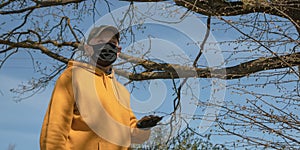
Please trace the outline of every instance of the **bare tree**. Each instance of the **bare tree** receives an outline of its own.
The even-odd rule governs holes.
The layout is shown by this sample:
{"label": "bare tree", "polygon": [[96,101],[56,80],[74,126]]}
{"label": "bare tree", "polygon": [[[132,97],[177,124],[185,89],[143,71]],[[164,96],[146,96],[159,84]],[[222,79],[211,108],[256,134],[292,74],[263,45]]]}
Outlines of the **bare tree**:
{"label": "bare tree", "polygon": [[[124,63],[130,64],[130,68],[117,68],[116,73],[127,78],[133,84],[138,81],[161,79],[170,79],[174,81],[179,78],[185,78],[179,85],[173,81],[175,94],[174,103],[174,110],[170,115],[175,115],[180,112],[178,107],[183,99],[181,95],[183,87],[189,78],[196,78],[208,80],[216,78],[228,81],[226,88],[229,94],[222,105],[218,105],[220,112],[216,118],[213,130],[209,133],[205,133],[205,136],[215,136],[232,137],[233,141],[225,142],[226,146],[237,147],[261,147],[277,149],[292,148],[299,148],[300,142],[300,136],[299,106],[300,102],[299,85],[300,74],[299,69],[300,61],[299,44],[300,22],[300,0],[245,0],[237,1],[215,0],[174,0],[173,7],[178,6],[188,13],[193,13],[205,18],[207,22],[207,34],[216,34],[221,33],[228,36],[232,33],[239,35],[233,40],[219,40],[219,45],[226,45],[227,49],[223,51],[226,57],[224,67],[220,68],[211,67],[201,63],[202,54],[205,49],[205,40],[199,38],[200,48],[196,53],[192,65],[162,63],[154,60],[124,54],[120,56]],[[68,61],[72,59],[83,35],[84,29],[76,25],[82,23],[88,15],[94,22],[96,17],[101,15],[100,11],[96,6],[103,5],[110,10],[114,4],[108,1],[101,1],[63,0],[59,1],[49,0],[15,1],[7,0],[0,3],[1,24],[0,47],[0,70],[10,58],[19,53],[25,53],[29,55],[34,69],[38,76],[17,88],[11,90],[23,98],[26,93],[30,96],[46,87],[65,68]],[[200,109],[213,105],[206,98],[199,98],[196,104]],[[133,7],[136,2],[154,2],[159,3],[164,0],[123,0]],[[35,58],[42,55],[49,58],[50,64],[43,61],[39,61]],[[191,114],[190,118],[197,120],[202,118],[201,114]],[[181,70],[182,74],[178,75],[177,71]]]}

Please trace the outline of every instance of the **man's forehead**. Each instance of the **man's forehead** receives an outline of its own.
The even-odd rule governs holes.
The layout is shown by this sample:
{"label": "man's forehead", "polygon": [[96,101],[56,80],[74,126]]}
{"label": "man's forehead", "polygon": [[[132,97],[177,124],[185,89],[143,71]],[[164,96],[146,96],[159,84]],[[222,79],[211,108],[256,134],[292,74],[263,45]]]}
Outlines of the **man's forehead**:
{"label": "man's forehead", "polygon": [[[110,36],[118,41],[119,41],[119,35],[120,37],[118,29],[112,26],[108,26],[104,25],[99,27],[94,27],[91,31],[88,38],[88,43],[91,39],[98,38],[100,37],[98,36],[104,36],[102,37],[109,36]],[[104,35],[107,34],[109,35]]]}

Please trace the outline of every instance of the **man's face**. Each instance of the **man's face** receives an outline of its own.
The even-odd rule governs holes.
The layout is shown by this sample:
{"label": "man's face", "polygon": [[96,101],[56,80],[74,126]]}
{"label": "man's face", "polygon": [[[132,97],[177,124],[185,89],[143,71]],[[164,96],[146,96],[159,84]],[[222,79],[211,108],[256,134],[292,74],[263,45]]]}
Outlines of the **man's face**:
{"label": "man's face", "polygon": [[[100,66],[105,67],[109,66],[113,63],[114,63],[119,54],[121,50],[121,47],[119,47],[118,39],[115,37],[115,33],[113,31],[109,30],[105,30],[101,32],[99,36],[96,37],[91,39],[88,44],[89,45],[86,45],[85,49],[88,55],[89,55],[93,58],[91,59]],[[99,51],[99,48],[103,50]]]}

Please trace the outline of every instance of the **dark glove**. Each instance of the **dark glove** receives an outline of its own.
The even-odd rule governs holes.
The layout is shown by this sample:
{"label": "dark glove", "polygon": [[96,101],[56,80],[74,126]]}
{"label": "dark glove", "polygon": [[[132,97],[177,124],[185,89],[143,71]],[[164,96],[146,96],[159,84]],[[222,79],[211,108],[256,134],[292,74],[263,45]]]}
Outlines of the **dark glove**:
{"label": "dark glove", "polygon": [[148,128],[156,126],[159,121],[162,120],[163,117],[156,116],[152,115],[148,115],[150,116],[145,116],[137,122],[137,128]]}

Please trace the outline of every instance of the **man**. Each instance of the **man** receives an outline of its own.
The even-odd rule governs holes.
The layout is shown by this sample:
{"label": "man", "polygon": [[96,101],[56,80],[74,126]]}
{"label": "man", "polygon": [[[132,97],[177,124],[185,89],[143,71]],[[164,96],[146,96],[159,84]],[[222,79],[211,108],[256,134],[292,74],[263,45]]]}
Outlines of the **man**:
{"label": "man", "polygon": [[41,150],[75,150],[124,149],[129,149],[131,143],[142,143],[148,139],[150,134],[150,128],[156,125],[162,118],[157,116],[147,116],[138,121],[134,115],[130,107],[130,96],[126,88],[116,81],[112,70],[112,66],[121,50],[119,43],[120,34],[116,28],[112,26],[100,26],[92,29],[86,43],[83,47],[86,54],[90,57],[90,61],[86,63],[75,61],[70,61],[67,68],[57,80],[44,120],[41,132],[40,141],[40,146]]}

